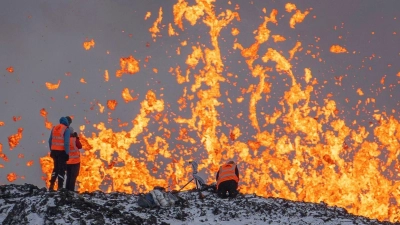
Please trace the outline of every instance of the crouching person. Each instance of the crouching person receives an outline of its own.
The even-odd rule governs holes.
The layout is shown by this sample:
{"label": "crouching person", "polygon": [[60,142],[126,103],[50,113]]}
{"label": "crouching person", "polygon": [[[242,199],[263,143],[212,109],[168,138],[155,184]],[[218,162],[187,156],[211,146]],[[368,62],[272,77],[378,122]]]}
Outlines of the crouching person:
{"label": "crouching person", "polygon": [[67,174],[66,185],[66,189],[71,190],[69,191],[74,191],[77,177],[79,175],[80,165],[80,153],[79,149],[81,149],[82,145],[76,132],[74,132],[73,128],[69,126],[70,132],[70,142],[69,160],[66,162],[67,166],[67,170],[66,176]]}
{"label": "crouching person", "polygon": [[216,176],[217,184],[217,193],[219,197],[224,198],[230,197],[234,197],[238,194],[237,187],[238,189],[239,176],[239,172],[237,166],[234,161],[229,161],[229,162],[221,166]]}

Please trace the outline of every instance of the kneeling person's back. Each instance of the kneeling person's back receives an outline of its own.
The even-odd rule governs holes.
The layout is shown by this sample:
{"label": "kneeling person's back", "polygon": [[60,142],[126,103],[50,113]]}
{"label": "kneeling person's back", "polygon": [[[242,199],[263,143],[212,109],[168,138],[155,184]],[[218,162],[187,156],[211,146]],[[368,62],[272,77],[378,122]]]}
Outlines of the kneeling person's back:
{"label": "kneeling person's back", "polygon": [[222,198],[230,197],[234,197],[238,194],[237,187],[238,189],[239,176],[239,172],[237,166],[234,161],[229,161],[229,162],[221,166],[216,176],[217,184],[217,192],[218,196]]}

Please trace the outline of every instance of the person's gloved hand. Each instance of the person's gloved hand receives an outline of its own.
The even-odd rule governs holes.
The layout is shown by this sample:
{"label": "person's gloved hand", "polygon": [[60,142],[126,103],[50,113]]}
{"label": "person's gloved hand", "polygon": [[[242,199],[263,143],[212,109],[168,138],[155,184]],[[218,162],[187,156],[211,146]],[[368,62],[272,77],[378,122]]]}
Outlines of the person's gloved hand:
{"label": "person's gloved hand", "polygon": [[65,153],[65,161],[68,161],[69,159],[69,154]]}
{"label": "person's gloved hand", "polygon": [[74,132],[73,136],[77,138],[78,138],[78,136],[77,132]]}

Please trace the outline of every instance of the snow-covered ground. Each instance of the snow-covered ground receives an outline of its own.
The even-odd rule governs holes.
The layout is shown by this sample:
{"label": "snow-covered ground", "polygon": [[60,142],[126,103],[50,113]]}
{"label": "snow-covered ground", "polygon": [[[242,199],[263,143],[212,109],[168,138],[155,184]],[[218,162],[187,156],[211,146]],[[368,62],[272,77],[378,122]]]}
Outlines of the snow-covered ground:
{"label": "snow-covered ground", "polygon": [[139,207],[136,202],[139,196],[122,193],[107,193],[97,192],[80,194],[63,190],[56,192],[49,192],[44,188],[40,189],[33,185],[28,184],[22,185],[0,185],[0,224],[71,224],[75,225],[88,224],[165,224],[219,224],[224,225],[249,224],[333,224],[337,225],[354,224],[393,224],[388,222],[382,222],[363,217],[355,216],[348,213],[344,209],[336,207],[329,207],[323,203],[317,204],[290,201],[282,199],[270,198],[264,198],[253,195],[240,195],[233,199],[219,199],[212,192],[203,191],[205,199],[199,199],[198,192],[191,191],[178,193],[186,201],[174,207],[149,209]]}

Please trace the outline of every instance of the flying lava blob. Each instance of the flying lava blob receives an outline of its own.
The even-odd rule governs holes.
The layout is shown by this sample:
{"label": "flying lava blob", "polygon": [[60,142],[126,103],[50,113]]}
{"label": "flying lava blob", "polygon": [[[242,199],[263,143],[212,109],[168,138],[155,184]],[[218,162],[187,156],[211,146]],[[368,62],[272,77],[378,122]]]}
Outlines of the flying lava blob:
{"label": "flying lava blob", "polygon": [[6,68],[6,69],[9,73],[13,73],[14,72],[14,68],[10,66],[11,67]]}
{"label": "flying lava blob", "polygon": [[94,39],[89,40],[91,41],[87,40],[84,42],[83,43],[83,48],[88,51],[89,50],[92,48],[94,48],[95,44],[95,43]]}
{"label": "flying lava blob", "polygon": [[[400,145],[400,122],[388,113],[374,112],[374,127],[370,129],[355,122],[346,121],[331,93],[319,103],[313,100],[317,95],[317,87],[323,83],[310,67],[297,71],[295,61],[305,47],[301,43],[273,32],[269,27],[278,25],[279,11],[275,9],[263,10],[266,15],[262,17],[256,30],[249,34],[255,37],[249,41],[240,39],[243,32],[236,25],[241,23],[238,5],[233,11],[229,9],[215,9],[215,0],[196,0],[194,6],[183,0],[179,0],[172,8],[173,21],[163,21],[163,9],[159,7],[158,16],[149,31],[154,44],[165,38],[176,38],[188,31],[184,26],[201,26],[207,28],[207,44],[178,39],[181,44],[173,49],[188,48],[189,54],[180,62],[170,66],[171,80],[176,80],[176,89],[183,94],[177,99],[163,99],[163,95],[149,88],[140,100],[130,95],[129,86],[121,90],[121,96],[126,103],[118,106],[123,107],[135,104],[139,107],[128,124],[121,122],[117,132],[101,121],[93,126],[97,131],[87,135],[82,126],[80,135],[84,151],[81,156],[81,169],[78,182],[80,192],[102,190],[135,193],[151,190],[155,185],[178,189],[191,172],[186,161],[196,160],[200,162],[199,169],[209,175],[208,183],[214,182],[214,176],[221,163],[234,158],[239,163],[241,172],[240,185],[241,193],[253,193],[266,197],[275,197],[298,201],[314,202],[343,207],[351,213],[381,220],[400,221],[400,166],[398,160]],[[238,52],[248,72],[230,71],[226,64],[230,56],[222,54],[221,43],[224,34],[232,35],[234,42],[231,50]],[[300,10],[295,4],[287,3],[281,11],[290,18],[289,24],[279,23],[279,26],[288,26],[293,29],[305,20],[312,9]],[[127,79],[123,74],[140,75],[141,60],[130,56],[120,58],[120,69],[116,71],[116,77],[121,80]],[[52,160],[48,155],[39,159],[47,186],[52,169]],[[277,97],[272,94],[278,87],[283,89],[277,105],[271,109],[265,107]],[[109,118],[115,111],[118,100],[108,100]],[[346,48],[334,44],[329,50],[333,53],[347,53]],[[225,115],[231,105],[237,105],[242,111],[230,111],[231,115]],[[286,52],[276,46],[282,42],[292,48]],[[247,77],[239,86],[237,73]],[[163,27],[167,27],[169,36],[161,36]],[[58,85],[45,84],[49,90],[57,89]],[[107,69],[103,79],[110,84]],[[362,90],[358,88],[356,97],[364,96]],[[277,85],[275,80],[286,81],[284,85]],[[387,153],[384,159],[379,157],[384,149]],[[173,102],[179,105],[175,110],[169,104]],[[97,103],[102,114],[105,106]],[[18,134],[11,143],[13,147],[17,142]],[[41,114],[47,122],[45,110],[41,110]],[[393,171],[389,175],[383,174],[384,170]],[[149,19],[151,15],[149,11],[144,19]],[[176,55],[184,53],[176,49]],[[229,93],[240,93],[236,97]],[[231,32],[223,33],[224,29]]]}

